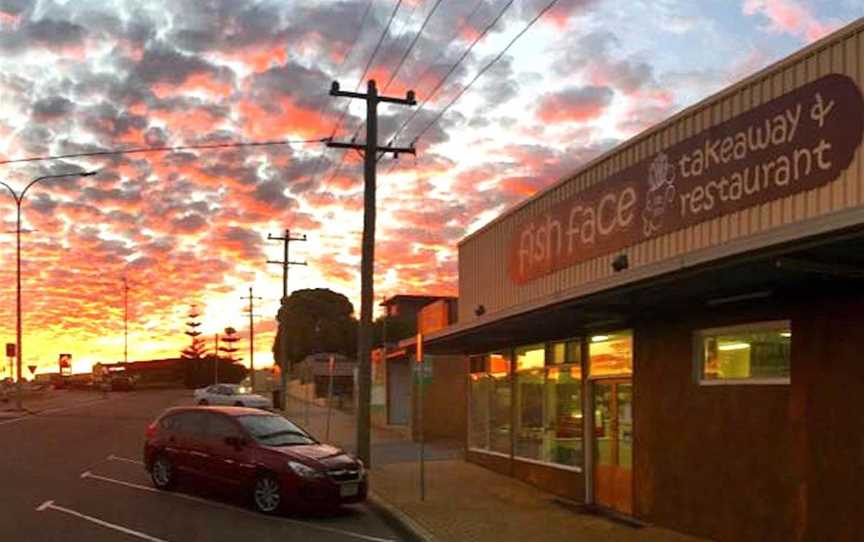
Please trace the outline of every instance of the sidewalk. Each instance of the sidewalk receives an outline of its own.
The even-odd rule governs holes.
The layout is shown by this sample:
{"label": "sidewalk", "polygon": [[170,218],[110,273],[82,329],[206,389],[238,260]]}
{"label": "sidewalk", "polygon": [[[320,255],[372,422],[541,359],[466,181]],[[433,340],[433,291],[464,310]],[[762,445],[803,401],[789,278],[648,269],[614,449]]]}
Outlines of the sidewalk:
{"label": "sidewalk", "polygon": [[[571,542],[583,541],[638,542],[696,542],[700,539],[653,527],[636,528],[620,524],[599,516],[584,514],[557,503],[554,496],[527,484],[464,461],[459,443],[447,442],[427,443],[426,484],[426,499],[421,501],[419,495],[418,445],[403,438],[400,432],[383,428],[373,428],[370,485],[376,501],[415,533],[417,539],[453,542],[502,542],[532,540]],[[352,451],[355,426],[353,415],[333,410],[330,425],[330,439],[326,438],[326,409],[316,405],[307,405],[295,398],[289,397],[288,416],[305,427],[317,437]]]}

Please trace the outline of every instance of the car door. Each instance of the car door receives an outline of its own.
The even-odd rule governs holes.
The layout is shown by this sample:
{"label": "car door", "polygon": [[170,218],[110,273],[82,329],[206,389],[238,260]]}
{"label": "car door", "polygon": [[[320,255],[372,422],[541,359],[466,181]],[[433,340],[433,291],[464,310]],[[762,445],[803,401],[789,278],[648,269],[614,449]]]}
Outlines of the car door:
{"label": "car door", "polygon": [[[216,412],[208,413],[207,433],[210,450],[209,467],[212,476],[221,482],[234,485],[246,485],[252,482],[254,475],[254,466],[249,458],[251,441],[248,440],[240,427],[230,416]],[[234,443],[228,443],[230,439]],[[245,444],[240,443],[245,440]]]}
{"label": "car door", "polygon": [[182,435],[179,440],[179,445],[182,450],[183,460],[179,466],[184,470],[200,476],[208,476],[211,450],[207,438],[207,412],[201,411],[191,411],[182,414]]}

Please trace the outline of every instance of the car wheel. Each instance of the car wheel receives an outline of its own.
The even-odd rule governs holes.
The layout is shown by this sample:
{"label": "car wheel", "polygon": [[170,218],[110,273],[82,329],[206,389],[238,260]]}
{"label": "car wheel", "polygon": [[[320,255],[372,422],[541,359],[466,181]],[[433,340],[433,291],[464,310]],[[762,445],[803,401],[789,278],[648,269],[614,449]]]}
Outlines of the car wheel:
{"label": "car wheel", "polygon": [[244,405],[241,401],[236,401],[234,404],[234,406],[241,407],[245,406]]}
{"label": "car wheel", "polygon": [[262,475],[256,480],[253,493],[253,502],[257,511],[267,514],[275,513],[279,508],[281,504],[281,489],[278,481],[273,475]]}
{"label": "car wheel", "polygon": [[168,490],[172,488],[176,481],[175,471],[171,462],[165,456],[161,455],[156,457],[150,471],[151,479],[155,487],[162,490]]}
{"label": "car wheel", "polygon": [[205,406],[209,404],[209,403],[206,399],[202,399],[198,401],[198,405],[200,405]]}

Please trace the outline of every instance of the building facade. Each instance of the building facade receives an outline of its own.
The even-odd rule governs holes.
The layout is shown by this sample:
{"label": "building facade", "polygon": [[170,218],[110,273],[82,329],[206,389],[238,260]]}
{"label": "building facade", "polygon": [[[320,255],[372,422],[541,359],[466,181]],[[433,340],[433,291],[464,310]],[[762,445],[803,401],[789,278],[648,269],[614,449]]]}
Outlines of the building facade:
{"label": "building facade", "polygon": [[864,383],[864,336],[854,331],[864,323],[864,251],[864,159],[861,142],[864,129],[864,22],[863,18],[782,61],[689,108],[589,163],[584,168],[512,209],[459,243],[459,322],[426,337],[428,352],[460,356],[467,361],[467,459],[528,481],[564,497],[647,522],[719,540],[855,540],[864,529],[859,488],[864,482]]}

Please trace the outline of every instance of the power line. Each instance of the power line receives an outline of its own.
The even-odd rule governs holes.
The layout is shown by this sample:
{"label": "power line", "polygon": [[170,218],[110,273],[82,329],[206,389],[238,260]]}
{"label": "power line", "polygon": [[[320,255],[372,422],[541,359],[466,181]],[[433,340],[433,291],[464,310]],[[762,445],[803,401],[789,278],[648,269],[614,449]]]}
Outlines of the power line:
{"label": "power line", "polygon": [[412,145],[430,128],[440,120],[443,116],[480,77],[485,73],[499,60],[503,57],[514,43],[519,39],[547,12],[559,1],[557,0],[552,0],[515,36],[509,42],[496,56],[479,71],[467,86],[463,87],[457,95],[435,116],[413,139]]}
{"label": "power line", "polygon": [[423,22],[406,50],[403,54],[392,73],[389,79],[383,88],[383,92],[387,90],[404,64],[429,22],[443,0],[436,0],[436,1],[429,13],[426,16]]}
{"label": "power line", "polygon": [[226,148],[274,146],[294,144],[325,143],[332,138],[325,137],[321,138],[298,140],[280,140],[253,142],[240,142],[213,144],[149,147],[102,151],[97,151],[36,157],[32,157],[0,161],[0,165],[15,163],[30,162],[87,157],[145,153],[156,152],[168,152],[188,150],[208,150]]}
{"label": "power line", "polygon": [[[369,0],[364,11],[351,45],[336,70],[336,79],[340,78],[345,64],[357,45],[364,26],[372,7],[373,0]],[[312,182],[314,183],[326,154],[326,146],[321,151],[312,172]],[[334,124],[330,135],[331,139],[336,136],[336,131],[347,113],[347,110],[350,103],[346,103],[339,118]]]}
{"label": "power line", "polygon": [[[382,44],[389,32],[390,28],[401,5],[403,0],[398,0],[391,13],[387,23],[384,28],[368,61],[355,87],[354,92],[358,91],[362,84],[365,77],[372,65],[379,51]],[[337,122],[332,131],[331,139],[335,137],[337,130],[344,120],[350,106],[350,102],[345,105]],[[324,184],[327,185],[333,180],[341,169],[345,158],[345,153],[342,153],[339,163],[333,173]],[[360,128],[358,128],[353,135],[351,140],[354,141]],[[322,158],[325,151],[322,151]]]}
{"label": "power line", "polygon": [[395,141],[407,125],[417,116],[440,89],[446,81],[471,52],[476,45],[498,22],[516,0],[509,0],[497,15],[472,42],[468,47],[424,100],[418,108],[414,110],[411,114],[394,133],[391,138],[391,142]]}

